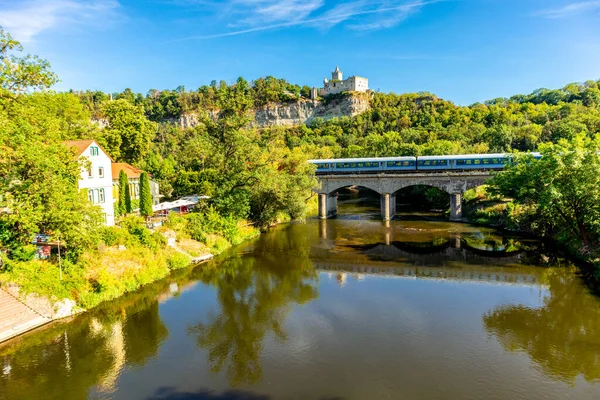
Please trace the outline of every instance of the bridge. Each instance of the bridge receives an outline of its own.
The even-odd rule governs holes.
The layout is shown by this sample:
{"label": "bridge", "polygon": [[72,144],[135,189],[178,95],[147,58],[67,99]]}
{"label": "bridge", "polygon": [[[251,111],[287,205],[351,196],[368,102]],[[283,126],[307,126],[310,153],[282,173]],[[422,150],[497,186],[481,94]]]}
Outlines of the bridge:
{"label": "bridge", "polygon": [[450,220],[457,221],[462,218],[462,196],[468,190],[483,185],[491,176],[489,171],[445,172],[422,172],[395,174],[383,174],[379,173],[367,174],[337,175],[316,175],[321,187],[315,190],[318,195],[318,212],[320,220],[337,216],[337,191],[345,187],[358,186],[367,188],[380,194],[381,216],[384,221],[393,220],[396,210],[396,193],[400,190],[410,186],[423,185],[436,187],[448,193],[450,197]]}

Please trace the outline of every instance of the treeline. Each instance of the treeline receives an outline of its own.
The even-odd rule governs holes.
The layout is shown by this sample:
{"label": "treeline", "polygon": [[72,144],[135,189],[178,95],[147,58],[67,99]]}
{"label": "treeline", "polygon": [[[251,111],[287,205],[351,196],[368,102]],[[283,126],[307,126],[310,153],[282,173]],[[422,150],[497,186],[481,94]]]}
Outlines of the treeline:
{"label": "treeline", "polygon": [[295,101],[301,98],[310,98],[310,87],[289,83],[284,79],[280,79],[270,76],[257,79],[249,83],[240,77],[234,85],[230,85],[223,80],[218,83],[214,80],[208,85],[202,86],[196,90],[187,91],[184,86],[180,86],[173,90],[160,90],[152,89],[145,95],[126,89],[122,92],[109,94],[99,91],[73,91],[95,118],[104,118],[101,105],[104,101],[111,99],[122,99],[134,105],[143,107],[146,116],[149,120],[158,122],[172,118],[178,118],[181,114],[211,110],[218,110],[223,102],[230,92],[231,86],[238,86],[242,88],[243,96],[257,108],[272,103],[283,103]]}

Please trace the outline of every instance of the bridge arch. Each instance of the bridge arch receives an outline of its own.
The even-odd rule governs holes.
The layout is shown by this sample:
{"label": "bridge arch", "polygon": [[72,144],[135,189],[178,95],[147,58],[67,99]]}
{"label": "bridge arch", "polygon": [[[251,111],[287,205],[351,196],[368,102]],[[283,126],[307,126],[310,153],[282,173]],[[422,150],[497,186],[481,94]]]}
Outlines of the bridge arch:
{"label": "bridge arch", "polygon": [[314,190],[319,194],[319,218],[324,219],[337,215],[337,202],[336,191],[342,188],[352,186],[361,186],[379,193],[381,197],[381,210],[382,220],[389,220],[394,218],[396,205],[395,196],[398,191],[411,186],[422,185],[435,187],[448,193],[450,197],[450,220],[458,220],[462,219],[462,195],[468,190],[485,184],[491,174],[486,171],[471,171],[467,172],[421,172],[405,174],[342,175],[323,175],[317,177],[320,183],[320,187]]}

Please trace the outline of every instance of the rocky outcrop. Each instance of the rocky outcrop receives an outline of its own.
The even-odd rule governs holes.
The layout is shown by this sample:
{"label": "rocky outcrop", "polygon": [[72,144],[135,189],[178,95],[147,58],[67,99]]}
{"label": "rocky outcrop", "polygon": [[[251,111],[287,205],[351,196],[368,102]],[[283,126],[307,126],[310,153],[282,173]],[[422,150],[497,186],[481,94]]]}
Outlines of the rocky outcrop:
{"label": "rocky outcrop", "polygon": [[[343,117],[351,117],[363,113],[369,109],[369,95],[365,93],[358,93],[354,94],[348,94],[323,101],[301,100],[290,103],[284,103],[270,104],[255,110],[253,125],[258,127],[279,126],[292,126],[304,124],[311,124],[316,118],[329,119]],[[180,116],[176,122],[179,127],[184,128],[188,128],[198,126],[201,122],[197,114],[189,113]],[[208,115],[212,118],[217,118],[219,112],[215,111],[211,111]]]}

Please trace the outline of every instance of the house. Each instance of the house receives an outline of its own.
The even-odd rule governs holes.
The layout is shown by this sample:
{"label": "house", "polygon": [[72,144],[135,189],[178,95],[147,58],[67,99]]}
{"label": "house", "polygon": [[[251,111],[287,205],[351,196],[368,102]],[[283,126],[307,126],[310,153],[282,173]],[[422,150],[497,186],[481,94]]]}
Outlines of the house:
{"label": "house", "polygon": [[104,214],[105,222],[105,226],[113,226],[115,220],[113,199],[111,195],[113,183],[112,180],[112,166],[113,160],[99,145],[95,140],[74,140],[65,142],[66,146],[73,149],[78,160],[84,159],[90,162],[88,166],[82,168],[81,175],[78,184],[80,190],[87,190],[89,202],[100,206]]}
{"label": "house", "polygon": [[[131,198],[133,200],[139,200],[139,189],[140,177],[143,171],[127,163],[112,163],[112,197],[114,202],[116,202],[118,198],[119,175],[121,171],[125,172],[128,178]],[[150,189],[153,202],[153,206],[159,203],[159,184],[151,180],[150,181]]]}

